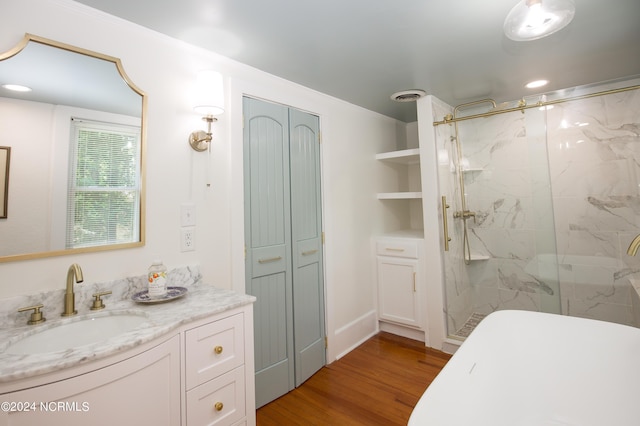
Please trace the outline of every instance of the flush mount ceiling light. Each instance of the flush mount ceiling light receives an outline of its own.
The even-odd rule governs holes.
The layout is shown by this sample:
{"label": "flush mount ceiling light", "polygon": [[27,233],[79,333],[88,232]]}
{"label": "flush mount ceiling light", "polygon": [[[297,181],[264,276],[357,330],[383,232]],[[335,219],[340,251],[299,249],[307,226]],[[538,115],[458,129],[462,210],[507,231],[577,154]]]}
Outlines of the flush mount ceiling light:
{"label": "flush mount ceiling light", "polygon": [[509,13],[506,18],[504,24],[504,33],[510,39],[516,41],[523,41],[534,40],[542,38],[552,34],[562,29],[570,23],[575,14],[575,5],[574,0],[521,0]]}

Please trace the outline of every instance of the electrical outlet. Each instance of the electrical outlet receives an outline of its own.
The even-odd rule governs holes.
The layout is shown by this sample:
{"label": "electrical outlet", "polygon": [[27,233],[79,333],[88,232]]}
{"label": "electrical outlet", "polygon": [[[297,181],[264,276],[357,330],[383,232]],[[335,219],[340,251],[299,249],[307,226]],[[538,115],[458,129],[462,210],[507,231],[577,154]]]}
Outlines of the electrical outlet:
{"label": "electrical outlet", "polygon": [[195,249],[195,230],[194,226],[189,228],[181,228],[181,235],[180,246],[181,252],[194,251]]}
{"label": "electrical outlet", "polygon": [[181,205],[181,227],[191,226],[196,226],[195,205],[192,203],[185,203]]}

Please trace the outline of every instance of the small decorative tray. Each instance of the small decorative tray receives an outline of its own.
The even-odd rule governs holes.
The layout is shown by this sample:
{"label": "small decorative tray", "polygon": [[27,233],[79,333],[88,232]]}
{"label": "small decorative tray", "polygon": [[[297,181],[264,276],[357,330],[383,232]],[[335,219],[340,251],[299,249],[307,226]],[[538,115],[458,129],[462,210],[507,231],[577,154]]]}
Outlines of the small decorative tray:
{"label": "small decorative tray", "polygon": [[167,302],[184,296],[187,292],[187,288],[183,287],[167,287],[167,291],[165,295],[161,297],[153,298],[149,297],[148,290],[141,291],[136,293],[132,296],[132,300],[138,303],[150,304],[161,303]]}

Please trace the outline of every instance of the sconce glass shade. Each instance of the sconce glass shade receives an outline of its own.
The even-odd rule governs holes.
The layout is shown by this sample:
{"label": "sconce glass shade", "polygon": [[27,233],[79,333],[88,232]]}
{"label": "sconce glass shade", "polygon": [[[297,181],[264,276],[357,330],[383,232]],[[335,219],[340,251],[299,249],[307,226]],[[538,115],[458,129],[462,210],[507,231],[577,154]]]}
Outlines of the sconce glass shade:
{"label": "sconce glass shade", "polygon": [[213,71],[202,71],[198,73],[195,86],[194,101],[194,111],[205,116],[210,116],[219,115],[225,112],[224,103],[224,97],[223,78],[220,73]]}
{"label": "sconce glass shade", "polygon": [[504,22],[504,33],[510,39],[516,41],[526,41],[539,39],[550,35],[566,27],[572,20],[575,14],[575,5],[574,0],[521,0],[509,13]]}

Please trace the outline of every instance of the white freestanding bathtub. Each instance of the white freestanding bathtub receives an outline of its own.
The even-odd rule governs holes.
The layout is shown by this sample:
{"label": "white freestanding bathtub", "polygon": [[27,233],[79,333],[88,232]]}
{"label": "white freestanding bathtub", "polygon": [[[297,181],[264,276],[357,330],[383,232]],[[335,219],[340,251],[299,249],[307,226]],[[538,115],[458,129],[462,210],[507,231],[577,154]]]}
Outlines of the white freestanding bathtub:
{"label": "white freestanding bathtub", "polygon": [[410,426],[640,426],[640,329],[606,322],[544,313],[521,311],[498,311],[487,316],[469,336],[425,392],[414,409],[409,421]]}

